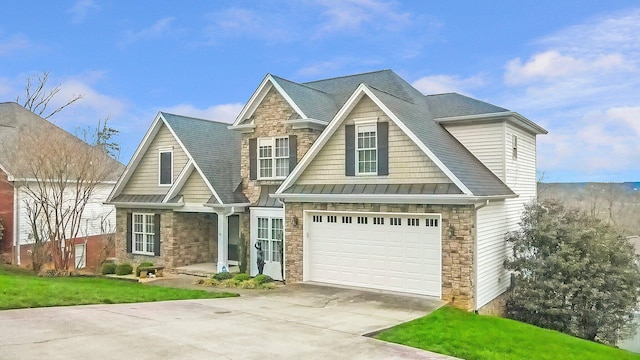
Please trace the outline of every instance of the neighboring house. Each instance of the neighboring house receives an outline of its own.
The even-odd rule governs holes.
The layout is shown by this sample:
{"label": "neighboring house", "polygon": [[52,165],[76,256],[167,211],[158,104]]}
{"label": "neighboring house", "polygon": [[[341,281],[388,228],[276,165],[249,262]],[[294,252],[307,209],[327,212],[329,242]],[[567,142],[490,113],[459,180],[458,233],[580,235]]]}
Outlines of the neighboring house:
{"label": "neighboring house", "polygon": [[251,276],[258,274],[256,243],[264,250],[264,273],[280,280],[283,273],[288,282],[307,281],[364,287],[434,296],[469,310],[482,308],[506,290],[511,279],[502,266],[507,252],[504,233],[517,229],[523,205],[536,197],[536,136],[547,131],[515,112],[455,93],[425,96],[390,70],[374,72],[298,84],[272,75],[266,76],[232,125],[159,113],[109,199],[117,208],[117,256],[124,261],[150,261],[173,267],[200,262],[217,261],[219,272],[238,259],[236,248],[242,234],[248,243]]}
{"label": "neighboring house", "polygon": [[[22,133],[40,132],[49,134],[52,139],[68,141],[80,141],[79,139],[14,102],[0,103],[0,216],[3,221],[5,229],[4,237],[0,246],[0,253],[4,262],[25,266],[30,266],[31,262],[32,231],[25,206],[25,201],[30,201],[31,197],[21,188],[27,184],[33,184],[33,177],[27,171],[20,174],[11,171],[20,160],[7,150],[15,145]],[[113,159],[115,171],[111,178],[97,186],[93,195],[82,215],[82,224],[77,238],[72,240],[75,244],[75,263],[78,269],[86,268],[92,270],[96,270],[98,253],[102,250],[103,239],[107,231],[115,231],[115,207],[103,204],[115,184],[116,180],[124,169],[123,165]]]}

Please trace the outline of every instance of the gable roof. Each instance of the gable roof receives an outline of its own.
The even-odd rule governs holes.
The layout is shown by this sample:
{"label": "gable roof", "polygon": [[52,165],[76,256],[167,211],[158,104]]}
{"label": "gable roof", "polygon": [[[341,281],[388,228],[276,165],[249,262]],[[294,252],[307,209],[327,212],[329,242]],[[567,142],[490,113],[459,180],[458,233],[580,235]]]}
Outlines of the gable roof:
{"label": "gable roof", "polygon": [[[51,138],[54,138],[60,141],[80,143],[86,145],[87,150],[97,150],[77,137],[69,133],[47,120],[37,115],[15,102],[0,103],[0,167],[8,174],[10,178],[29,178],[32,174],[30,170],[26,168],[18,168],[14,166],[20,162],[15,157],[14,151],[6,151],[18,145],[20,135],[24,133],[42,133],[51,134]],[[104,180],[109,181],[116,181],[124,169],[124,165],[109,156],[107,160],[115,171]]]}
{"label": "gable roof", "polygon": [[[334,100],[337,111],[327,111],[325,117],[331,117],[329,126],[312,147],[308,154],[281,187],[277,193],[281,193],[294,183],[297,178],[337,127],[336,123],[341,122],[358,100],[365,95],[370,97],[425,153],[465,194],[477,196],[514,196],[514,192],[442,126],[436,121],[438,117],[502,113],[513,114],[506,109],[458,94],[444,94],[440,96],[425,96],[390,69],[373,72],[305,83],[301,85],[331,96]],[[297,95],[287,94],[290,98],[295,99]],[[297,91],[299,87],[289,86]]]}
{"label": "gable roof", "polygon": [[[228,123],[224,123],[203,119],[178,115],[164,112],[159,112],[132,158],[123,175],[118,182],[108,201],[123,201],[135,198],[119,195],[132,175],[162,125],[167,127],[189,159],[179,177],[185,180],[193,170],[198,172],[213,194],[209,202],[213,204],[228,204],[247,203],[246,197],[238,192],[238,187],[241,183],[240,172],[240,133],[228,130]],[[175,203],[177,194],[185,182],[178,179],[158,203]]]}

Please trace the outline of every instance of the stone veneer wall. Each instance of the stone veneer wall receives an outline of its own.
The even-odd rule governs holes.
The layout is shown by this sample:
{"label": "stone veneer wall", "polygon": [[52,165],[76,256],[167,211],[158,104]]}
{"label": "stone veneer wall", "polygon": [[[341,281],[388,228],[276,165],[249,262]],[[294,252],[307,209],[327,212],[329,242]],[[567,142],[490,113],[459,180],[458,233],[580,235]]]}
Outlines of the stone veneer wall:
{"label": "stone veneer wall", "polygon": [[[254,131],[242,134],[241,147],[241,166],[242,188],[244,193],[253,205],[259,198],[262,185],[280,185],[283,180],[249,180],[249,139],[255,138],[294,135],[297,137],[297,161],[300,162],[303,157],[322,132],[322,130],[314,129],[292,129],[292,127],[284,123],[295,111],[281,95],[273,87],[268,93],[252,115],[252,119],[255,125]],[[250,239],[250,212],[248,209],[241,217],[241,227],[240,231],[244,236],[245,241],[248,246]]]}
{"label": "stone veneer wall", "polygon": [[[303,244],[304,222],[303,210],[355,211],[376,212],[425,213],[442,213],[442,299],[459,308],[466,310],[473,310],[475,301],[474,296],[474,243],[475,211],[472,206],[456,205],[411,205],[377,204],[288,203],[285,206],[285,256],[286,278],[288,282],[301,282],[303,278]],[[455,228],[455,235],[452,239],[448,237],[448,230],[451,225]],[[294,226],[291,220],[295,215],[299,220],[298,227]]]}
{"label": "stone veneer wall", "polygon": [[[217,254],[217,215],[208,213],[180,213],[169,210],[134,209],[116,208],[116,256],[119,262],[128,262],[135,266],[144,261],[149,261],[157,265],[164,265],[170,271],[176,267],[197,263],[212,262]],[[127,216],[128,212],[161,214],[161,232],[160,237],[161,241],[160,256],[151,256],[126,253],[126,230]]]}

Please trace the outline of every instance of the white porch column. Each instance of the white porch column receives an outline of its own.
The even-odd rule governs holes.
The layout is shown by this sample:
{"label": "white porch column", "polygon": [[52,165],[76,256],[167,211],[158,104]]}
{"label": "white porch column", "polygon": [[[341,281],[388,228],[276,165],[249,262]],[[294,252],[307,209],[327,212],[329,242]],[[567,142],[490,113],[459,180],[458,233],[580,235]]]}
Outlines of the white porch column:
{"label": "white porch column", "polygon": [[217,272],[221,272],[224,270],[229,271],[228,258],[228,223],[227,214],[224,212],[218,212],[218,253],[217,268]]}

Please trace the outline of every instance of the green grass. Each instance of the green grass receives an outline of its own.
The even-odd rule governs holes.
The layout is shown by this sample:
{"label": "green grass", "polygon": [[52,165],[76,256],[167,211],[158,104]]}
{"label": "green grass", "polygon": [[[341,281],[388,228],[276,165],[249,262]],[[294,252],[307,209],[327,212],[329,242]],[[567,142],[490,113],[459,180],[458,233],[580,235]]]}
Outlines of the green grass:
{"label": "green grass", "polygon": [[551,360],[560,359],[567,360],[640,359],[640,355],[608,346],[580,339],[554,331],[543,329],[512,320],[489,316],[481,316],[450,307],[443,307],[429,315],[387,330],[377,335],[379,339],[470,360],[500,360],[523,359]]}
{"label": "green grass", "polygon": [[42,278],[22,269],[0,266],[0,310],[9,309],[75,305],[123,303],[160,301],[171,300],[215,298],[237,296],[237,294],[225,293],[214,293],[198,290],[190,290],[150,286],[133,282],[113,279],[86,277],[70,277]]}

